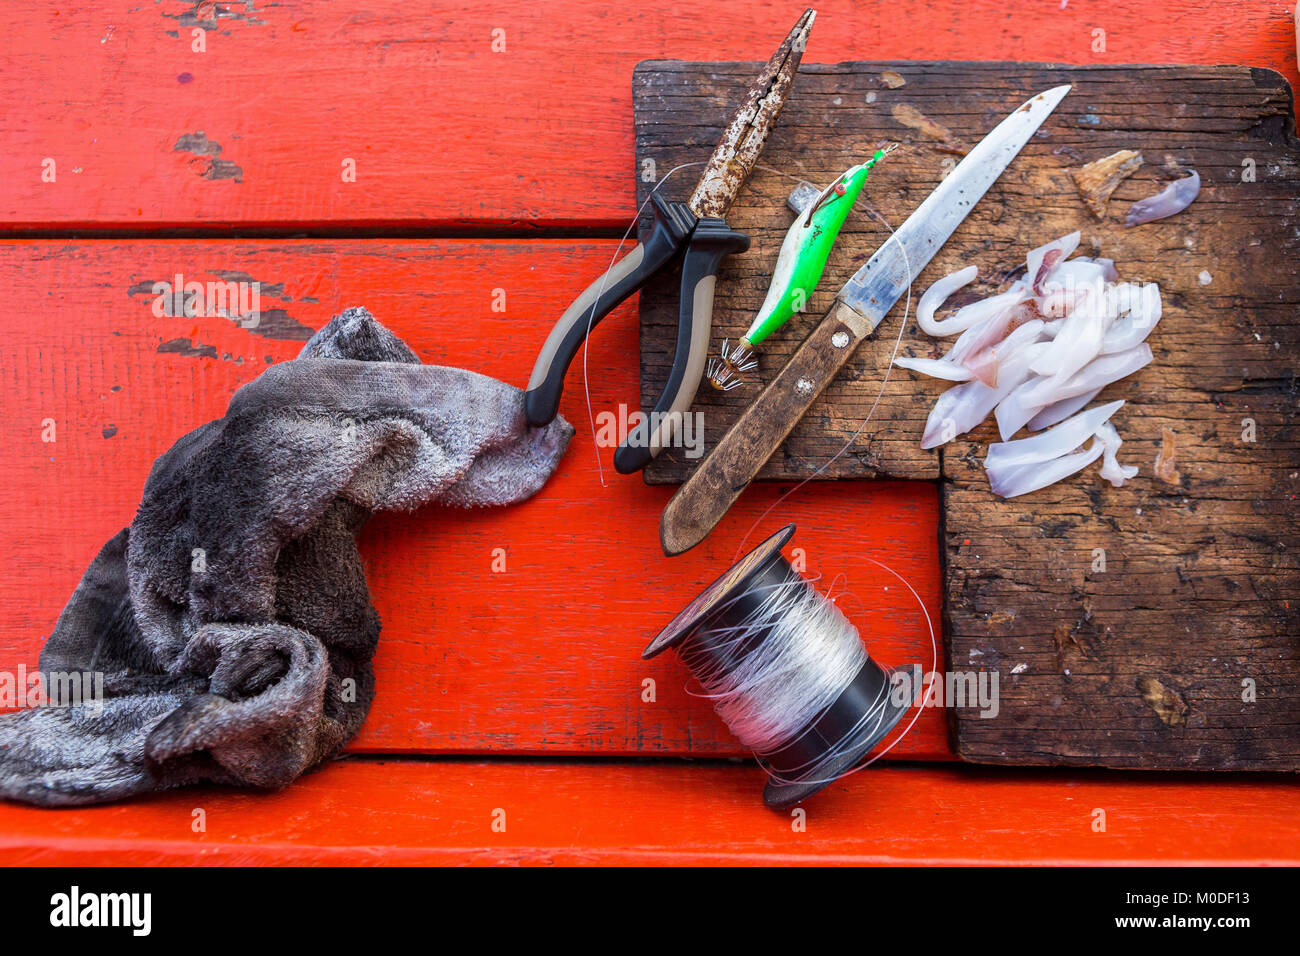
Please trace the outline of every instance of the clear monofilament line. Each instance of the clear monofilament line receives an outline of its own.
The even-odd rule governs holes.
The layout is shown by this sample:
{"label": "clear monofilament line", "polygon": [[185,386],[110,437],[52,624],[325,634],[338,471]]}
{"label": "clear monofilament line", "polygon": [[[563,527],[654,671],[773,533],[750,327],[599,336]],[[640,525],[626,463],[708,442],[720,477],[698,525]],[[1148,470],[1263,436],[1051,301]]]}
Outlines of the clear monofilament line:
{"label": "clear monofilament line", "polygon": [[739,740],[757,755],[774,752],[798,739],[815,719],[839,697],[869,658],[857,631],[835,604],[824,598],[807,581],[799,580],[766,587],[757,608],[736,625],[701,629],[678,648],[679,654],[700,684],[703,696],[712,700],[716,711]]}
{"label": "clear monofilament line", "polygon": [[[760,752],[755,755],[760,766],[768,773],[769,777],[781,784],[825,784],[849,775],[872,761],[853,766],[849,766],[830,772],[859,739],[877,739],[881,734],[881,729],[890,716],[889,703],[889,691],[890,683],[886,680],[884,687],[856,724],[849,728],[825,752],[822,757],[814,762],[792,769],[802,771],[797,776],[783,775],[775,770]],[[867,659],[865,666],[879,668],[887,677],[891,672],[872,659]]]}
{"label": "clear monofilament line", "polygon": [[[778,774],[758,755],[758,762],[777,782],[810,784],[829,783],[866,769],[895,748],[910,732],[923,712],[924,706],[916,706],[910,719],[900,732],[895,734],[892,741],[855,766],[824,777],[819,774],[818,768],[830,766],[858,732],[870,724],[878,727],[888,714],[888,694],[893,692],[893,682],[888,680],[889,691],[878,698],[854,728],[850,729],[812,772],[797,779],[788,779]],[[932,660],[929,673],[935,673],[937,666],[937,643],[933,623],[922,599],[910,582],[890,566],[871,558],[863,558],[900,582],[910,593],[916,602],[927,625],[932,651]],[[912,704],[921,704],[925,693],[923,689],[915,688]],[[869,666],[880,666],[873,658]],[[890,672],[882,666],[881,671]],[[874,727],[870,734],[875,735]]]}

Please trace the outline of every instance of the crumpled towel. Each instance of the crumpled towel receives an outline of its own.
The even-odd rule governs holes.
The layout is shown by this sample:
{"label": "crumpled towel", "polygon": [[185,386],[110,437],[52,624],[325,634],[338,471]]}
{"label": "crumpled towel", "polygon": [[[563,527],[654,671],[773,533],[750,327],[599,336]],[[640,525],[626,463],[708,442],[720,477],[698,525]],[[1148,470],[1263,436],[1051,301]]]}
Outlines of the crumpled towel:
{"label": "crumpled towel", "polygon": [[539,430],[526,426],[519,389],[467,370],[423,365],[413,352],[362,308],[339,314],[307,343],[297,360],[274,366],[236,392],[224,417],[190,432],[156,461],[133,523],[107,543],[89,567],[40,655],[41,672],[103,672],[104,699],[92,706],[37,707],[0,717],[0,796],[47,806],[81,805],[204,781],[268,788],[281,788],[341,748],[360,728],[375,692],[371,660],[380,631],[354,538],[373,511],[415,508],[429,502],[466,507],[509,504],[532,496],[552,474],[574,431],[562,418]]}

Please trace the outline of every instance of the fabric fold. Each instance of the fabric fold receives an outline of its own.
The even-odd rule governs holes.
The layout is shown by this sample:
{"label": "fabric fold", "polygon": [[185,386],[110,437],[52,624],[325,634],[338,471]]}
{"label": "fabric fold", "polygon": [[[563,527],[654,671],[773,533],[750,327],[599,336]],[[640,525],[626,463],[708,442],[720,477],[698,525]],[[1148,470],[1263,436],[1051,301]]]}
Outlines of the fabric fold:
{"label": "fabric fold", "polygon": [[415,353],[362,308],[342,312],[307,342],[298,359],[272,367],[235,393],[224,416],[183,437],[154,463],[134,522],[106,544],[87,570],[40,655],[41,673],[96,673],[103,682],[103,700],[69,706],[51,704],[0,717],[0,796],[48,806],[87,804],[203,781],[269,788],[281,787],[342,748],[361,726],[375,693],[371,663],[380,629],[354,539],[372,513],[437,503],[465,508],[507,505],[533,496],[553,473],[574,431],[562,418],[539,430],[526,425],[521,391],[489,377],[456,368],[422,365]]}

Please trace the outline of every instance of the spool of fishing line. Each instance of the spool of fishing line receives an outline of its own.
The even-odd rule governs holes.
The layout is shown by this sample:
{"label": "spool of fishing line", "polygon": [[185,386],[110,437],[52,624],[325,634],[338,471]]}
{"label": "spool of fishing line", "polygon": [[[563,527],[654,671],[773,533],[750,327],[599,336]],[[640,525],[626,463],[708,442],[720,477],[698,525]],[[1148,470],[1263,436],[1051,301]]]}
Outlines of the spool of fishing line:
{"label": "spool of fishing line", "polygon": [[733,734],[752,751],[768,775],[763,798],[768,807],[783,808],[799,802],[852,771],[893,728],[911,706],[891,692],[893,671],[872,659],[857,630],[836,605],[797,572],[780,552],[796,530],[791,523],[750,551],[680,612],[643,652],[643,658],[653,657],[670,647],[675,648]]}

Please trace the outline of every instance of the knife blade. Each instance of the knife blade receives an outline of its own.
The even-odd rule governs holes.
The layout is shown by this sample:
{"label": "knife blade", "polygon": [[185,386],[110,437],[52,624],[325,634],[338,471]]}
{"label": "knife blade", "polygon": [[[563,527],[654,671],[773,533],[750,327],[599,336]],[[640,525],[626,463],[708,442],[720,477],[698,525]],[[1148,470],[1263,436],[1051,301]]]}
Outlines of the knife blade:
{"label": "knife blade", "polygon": [[856,274],[843,285],[825,316],[777,375],[729,429],[664,508],[660,528],[661,545],[666,555],[680,554],[704,540],[864,339],[869,337],[925,266],[1070,90],[1066,84],[1035,95],[1007,117],[974,147]]}

